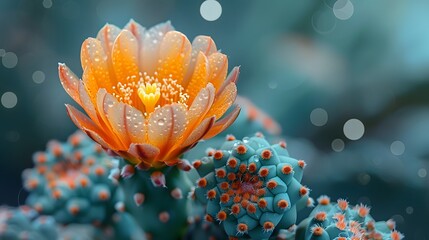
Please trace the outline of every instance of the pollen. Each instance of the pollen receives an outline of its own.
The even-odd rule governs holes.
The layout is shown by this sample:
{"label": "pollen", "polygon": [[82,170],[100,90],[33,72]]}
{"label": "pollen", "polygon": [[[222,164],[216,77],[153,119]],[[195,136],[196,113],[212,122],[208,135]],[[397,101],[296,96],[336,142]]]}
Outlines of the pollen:
{"label": "pollen", "polygon": [[179,103],[186,105],[189,98],[189,96],[184,87],[179,84],[177,80],[173,79],[171,75],[167,77],[160,79],[156,71],[153,76],[149,76],[146,72],[142,73],[139,73],[140,76],[129,76],[127,79],[127,83],[118,82],[116,86],[113,87],[113,94],[117,99],[117,100],[130,105],[138,106],[139,104],[135,102],[138,98],[143,103],[146,116],[154,111],[157,107],[161,107],[168,104]]}

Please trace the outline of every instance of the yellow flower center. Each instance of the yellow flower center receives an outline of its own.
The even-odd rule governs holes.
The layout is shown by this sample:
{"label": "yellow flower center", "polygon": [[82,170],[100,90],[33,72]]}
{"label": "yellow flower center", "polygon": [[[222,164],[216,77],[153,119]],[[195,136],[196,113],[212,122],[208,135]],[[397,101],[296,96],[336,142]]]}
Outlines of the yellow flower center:
{"label": "yellow flower center", "polygon": [[141,100],[145,106],[147,114],[148,113],[150,113],[154,111],[155,106],[159,99],[161,95],[160,90],[156,83],[146,83],[146,85],[142,84],[138,89],[138,95]]}
{"label": "yellow flower center", "polygon": [[183,104],[187,107],[187,103],[189,99],[189,94],[187,93],[185,88],[170,76],[167,78],[158,78],[158,74],[156,71],[153,76],[150,76],[146,73],[140,74],[139,78],[135,76],[128,77],[127,83],[118,82],[116,86],[113,87],[113,95],[120,101],[138,108],[143,102],[144,108],[144,115],[146,116],[153,112],[157,108],[168,104],[177,103]]}

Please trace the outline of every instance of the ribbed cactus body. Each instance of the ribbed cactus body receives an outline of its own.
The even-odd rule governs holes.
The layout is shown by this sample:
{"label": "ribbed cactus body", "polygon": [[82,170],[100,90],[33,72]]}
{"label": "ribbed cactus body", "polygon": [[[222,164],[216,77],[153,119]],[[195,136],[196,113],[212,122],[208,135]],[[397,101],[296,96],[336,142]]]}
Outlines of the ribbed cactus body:
{"label": "ribbed cactus body", "polygon": [[146,233],[149,239],[179,239],[185,234],[188,217],[188,194],[191,188],[192,184],[186,175],[185,171],[180,170],[177,166],[158,169],[141,170],[131,165],[126,164],[122,166],[120,183],[124,190],[126,196],[125,205],[128,212],[133,215],[138,223]]}
{"label": "ribbed cactus body", "polygon": [[361,204],[354,206],[350,206],[346,200],[340,199],[335,203],[331,203],[329,197],[325,196],[321,196],[318,200],[318,204],[310,214],[310,216],[297,226],[294,237],[284,238],[291,240],[311,240],[315,239],[328,240],[342,240],[371,239],[398,240],[403,238],[402,234],[395,230],[395,224],[392,220],[376,222],[369,213],[370,208]]}
{"label": "ribbed cactus body", "polygon": [[[124,197],[116,179],[119,177],[118,161],[107,155],[99,145],[94,143],[90,138],[80,132],[76,132],[70,136],[67,142],[52,141],[48,143],[47,151],[35,153],[33,157],[35,167],[31,169],[26,169],[23,173],[24,188],[30,192],[26,201],[28,205],[35,209],[41,214],[53,216],[58,224],[90,224],[96,227],[96,236],[100,238],[113,238],[130,239],[131,234],[141,231],[137,224],[132,224],[128,214],[118,208],[122,202]],[[119,217],[130,220],[125,232],[120,227],[123,221],[118,221]],[[144,239],[143,233],[140,238],[132,239]]]}
{"label": "ribbed cactus body", "polygon": [[0,207],[0,240],[17,240],[21,239],[36,240],[56,240],[58,237],[58,233],[55,220],[52,216],[39,216],[36,211],[26,206],[22,206],[18,208],[14,208]]}
{"label": "ribbed cactus body", "polygon": [[290,158],[284,142],[272,145],[267,142],[261,134],[254,137],[246,138],[240,141],[230,136],[220,149],[209,152],[209,156],[193,162],[193,165],[197,170],[201,178],[197,182],[197,187],[194,193],[196,199],[207,205],[205,220],[222,226],[230,238],[268,239],[277,229],[288,228],[296,223],[297,205],[301,202],[307,202],[308,196],[308,189],[300,184],[303,175],[304,161]]}

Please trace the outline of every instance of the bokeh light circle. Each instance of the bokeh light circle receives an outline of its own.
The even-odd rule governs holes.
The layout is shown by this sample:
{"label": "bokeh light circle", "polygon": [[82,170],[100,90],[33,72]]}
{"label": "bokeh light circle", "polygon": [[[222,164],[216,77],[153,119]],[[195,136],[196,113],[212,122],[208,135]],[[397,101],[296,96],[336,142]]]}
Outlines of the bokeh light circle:
{"label": "bokeh light circle", "polygon": [[343,140],[341,139],[334,139],[331,144],[332,149],[336,152],[340,152],[344,150],[345,145]]}
{"label": "bokeh light circle", "polygon": [[336,18],[340,19],[341,20],[347,20],[352,17],[352,16],[354,12],[354,7],[351,1],[349,0],[337,0],[334,5],[333,8],[333,12]]}
{"label": "bokeh light circle", "polygon": [[35,71],[32,75],[32,78],[35,83],[39,84],[43,83],[45,79],[45,75],[44,72],[37,70],[39,71]]}
{"label": "bokeh light circle", "polygon": [[0,49],[0,57],[3,57],[5,55],[6,51],[4,49]]}
{"label": "bokeh light circle", "polygon": [[343,130],[344,134],[348,139],[353,140],[357,140],[361,138],[364,135],[365,129],[364,125],[360,120],[356,119],[349,119],[344,125]]}
{"label": "bokeh light circle", "polygon": [[13,68],[17,65],[18,61],[18,58],[16,54],[12,52],[7,52],[3,55],[2,59],[2,63],[4,67],[9,68]]}
{"label": "bokeh light circle", "polygon": [[424,178],[427,176],[427,170],[423,168],[419,169],[417,173],[419,177]]}
{"label": "bokeh light circle", "polygon": [[405,146],[403,142],[399,141],[395,141],[391,144],[390,149],[392,153],[393,154],[398,156],[403,154],[405,150]]}
{"label": "bokeh light circle", "polygon": [[312,15],[312,23],[313,29],[317,32],[321,34],[326,34],[330,33],[335,29],[336,25],[336,17],[332,14],[332,10],[328,7],[325,8],[328,8],[324,10],[320,10]]}
{"label": "bokeh light circle", "polygon": [[203,18],[208,21],[214,21],[218,19],[221,16],[222,12],[222,7],[220,3],[218,1],[214,0],[205,0],[201,5],[200,9],[200,13]]}
{"label": "bokeh light circle", "polygon": [[310,117],[311,123],[316,126],[322,126],[326,124],[328,120],[328,115],[327,111],[321,108],[316,108],[311,112]]}
{"label": "bokeh light circle", "polygon": [[18,100],[16,95],[12,92],[6,92],[2,95],[1,100],[1,104],[6,108],[12,108],[16,106]]}
{"label": "bokeh light circle", "polygon": [[44,8],[51,8],[53,3],[52,4],[52,0],[43,0],[43,2],[42,3]]}

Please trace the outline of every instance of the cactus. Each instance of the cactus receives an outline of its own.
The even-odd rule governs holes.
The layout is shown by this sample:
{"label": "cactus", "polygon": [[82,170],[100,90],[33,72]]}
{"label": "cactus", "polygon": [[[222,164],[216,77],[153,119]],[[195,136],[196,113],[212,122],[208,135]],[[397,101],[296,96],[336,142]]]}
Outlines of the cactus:
{"label": "cactus", "polygon": [[184,238],[186,240],[219,240],[226,239],[227,237],[223,229],[218,225],[211,224],[208,222],[204,221],[204,219],[198,217],[193,219],[189,226],[186,234]]}
{"label": "cactus", "polygon": [[[35,153],[33,157],[35,168],[24,170],[23,175],[24,186],[30,193],[26,203],[41,214],[53,216],[58,223],[65,224],[91,224],[97,227],[99,236],[110,237],[125,237],[129,235],[114,235],[123,232],[117,225],[123,223],[114,219],[120,217],[127,219],[127,214],[117,210],[122,203],[123,195],[114,176],[118,174],[115,170],[117,166],[117,161],[108,156],[99,145],[80,132],[76,132],[70,136],[66,143],[61,143],[57,141],[48,142],[48,151]],[[139,230],[137,225],[129,223],[127,227],[130,234]]]}
{"label": "cactus", "polygon": [[299,240],[311,240],[315,239],[322,240],[343,240],[370,239],[399,240],[403,238],[403,235],[395,229],[395,222],[392,220],[376,222],[369,213],[371,209],[361,203],[351,208],[345,199],[338,199],[336,203],[331,203],[329,197],[325,196],[318,197],[318,204],[310,214],[308,218],[302,221],[295,230],[293,234],[288,237],[285,233],[278,239]]}
{"label": "cactus", "polygon": [[58,234],[54,218],[49,216],[38,216],[36,211],[27,206],[22,206],[18,208],[0,207],[0,240],[16,240],[20,239],[37,240],[54,240],[58,238]]}
{"label": "cactus", "polygon": [[304,161],[290,158],[284,141],[271,146],[260,133],[254,137],[246,138],[242,141],[236,140],[233,136],[229,136],[227,140],[219,150],[209,152],[209,156],[192,163],[201,177],[197,182],[197,186],[194,192],[194,197],[199,201],[207,205],[205,220],[222,226],[227,234],[232,239],[240,238],[245,239],[268,239],[277,229],[288,228],[296,223],[297,208],[307,204],[309,189],[300,184],[303,175]]}
{"label": "cactus", "polygon": [[128,164],[123,161],[122,164],[121,176],[119,180],[126,196],[125,203],[126,210],[131,213],[145,232],[149,239],[177,239],[185,234],[188,217],[188,200],[187,196],[191,188],[192,184],[184,170],[190,170],[190,165],[183,162],[177,166],[169,167],[165,167],[158,169],[152,168],[148,170],[139,169],[139,165],[135,166]]}

